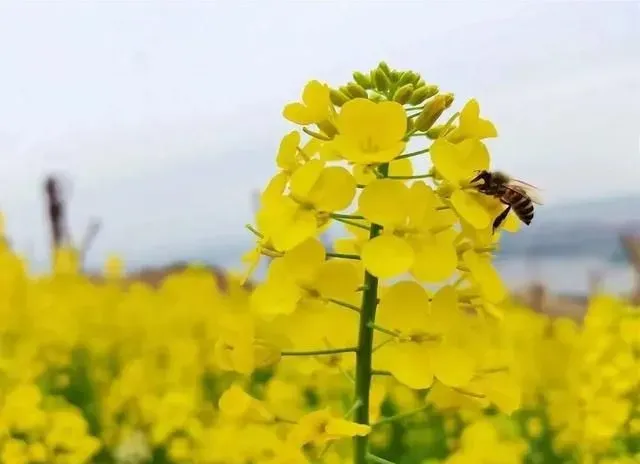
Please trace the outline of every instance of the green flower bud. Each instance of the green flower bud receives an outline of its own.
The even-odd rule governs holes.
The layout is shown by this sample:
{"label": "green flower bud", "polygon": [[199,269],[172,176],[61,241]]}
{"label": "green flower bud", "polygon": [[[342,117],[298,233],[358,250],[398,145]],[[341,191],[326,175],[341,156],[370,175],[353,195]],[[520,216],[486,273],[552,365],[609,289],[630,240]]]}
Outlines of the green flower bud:
{"label": "green flower bud", "polygon": [[344,94],[350,99],[354,98],[347,86],[342,86],[337,89]]}
{"label": "green flower bud", "polygon": [[427,137],[433,140],[438,138],[443,137],[452,131],[455,127],[455,126],[440,124],[441,125],[436,125],[430,128],[426,133]]}
{"label": "green flower bud", "polygon": [[399,80],[401,76],[401,74],[399,71],[393,70],[392,70],[390,75],[390,79],[392,82],[397,83]]}
{"label": "green flower bud", "polygon": [[398,86],[402,87],[403,86],[407,84],[413,84],[419,79],[416,79],[417,75],[412,71],[404,71],[406,72],[402,73],[398,81]]}
{"label": "green flower bud", "polygon": [[420,88],[425,86],[427,85],[423,78],[419,78],[415,84],[416,88]]}
{"label": "green flower bud", "polygon": [[387,64],[387,63],[383,61],[381,62],[380,62],[377,69],[379,69],[383,72],[388,76],[392,75],[391,74],[391,70]]}
{"label": "green flower bud", "polygon": [[370,97],[370,100],[377,103],[382,102],[384,99],[385,98],[381,95],[377,93],[373,93]]}
{"label": "green flower bud", "polygon": [[408,83],[398,88],[395,92],[393,96],[393,100],[403,105],[407,103],[411,97],[413,92],[413,84]]}
{"label": "green flower bud", "polygon": [[418,105],[422,103],[429,98],[437,94],[439,90],[437,86],[433,85],[426,85],[416,89],[409,100],[410,105]]}
{"label": "green flower bud", "polygon": [[384,91],[388,89],[391,84],[389,78],[384,71],[378,68],[379,69],[374,70],[372,76],[374,85],[377,90]]}
{"label": "green flower bud", "polygon": [[355,98],[368,98],[368,96],[367,92],[363,87],[356,83],[348,83],[347,86],[348,92],[349,90],[349,95],[350,95]]}
{"label": "green flower bud", "polygon": [[350,97],[341,91],[337,89],[331,89],[330,92],[330,97],[331,101],[335,106],[340,107],[350,100]]}
{"label": "green flower bud", "polygon": [[412,133],[415,126],[414,120],[413,118],[409,119],[408,117],[407,122],[407,127],[406,132],[408,133]]}
{"label": "green flower bud", "polygon": [[353,78],[355,82],[365,89],[371,89],[373,86],[370,76],[364,74],[360,72],[354,72],[353,74]]}
{"label": "green flower bud", "polygon": [[427,137],[431,139],[432,140],[439,138],[445,126],[441,124],[442,125],[437,125],[432,127],[428,130],[426,132]]}
{"label": "green flower bud", "polygon": [[446,109],[450,107],[453,102],[454,98],[452,94],[441,94],[435,96],[432,100],[427,103],[415,122],[415,127],[420,131],[426,131],[431,128]]}
{"label": "green flower bud", "polygon": [[420,74],[414,72],[413,74],[414,76],[414,80],[411,82],[417,87],[419,87],[425,85],[425,81],[422,78]]}

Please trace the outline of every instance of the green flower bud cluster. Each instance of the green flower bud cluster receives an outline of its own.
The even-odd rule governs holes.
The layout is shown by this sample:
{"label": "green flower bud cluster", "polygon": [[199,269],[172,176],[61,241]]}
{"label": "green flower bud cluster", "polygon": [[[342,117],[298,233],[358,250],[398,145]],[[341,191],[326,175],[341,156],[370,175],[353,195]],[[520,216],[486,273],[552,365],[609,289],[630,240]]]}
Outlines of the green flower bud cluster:
{"label": "green flower bud cluster", "polygon": [[337,107],[341,107],[350,100],[357,98],[365,98],[376,102],[385,101],[393,101],[409,107],[413,110],[417,111],[409,121],[409,132],[414,133],[421,133],[426,132],[429,138],[434,139],[450,130],[447,125],[433,127],[438,118],[452,105],[454,98],[451,93],[440,93],[438,86],[427,83],[420,74],[410,70],[404,71],[390,68],[384,61],[379,63],[377,67],[367,72],[355,71],[352,76],[353,80],[345,85],[330,89],[331,102]]}

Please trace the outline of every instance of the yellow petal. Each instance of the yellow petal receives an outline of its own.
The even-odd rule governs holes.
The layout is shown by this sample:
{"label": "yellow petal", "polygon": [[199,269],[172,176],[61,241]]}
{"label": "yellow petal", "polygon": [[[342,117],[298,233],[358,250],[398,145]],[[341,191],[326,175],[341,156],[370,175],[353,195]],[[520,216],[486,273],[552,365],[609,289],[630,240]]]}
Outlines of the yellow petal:
{"label": "yellow petal", "polygon": [[474,123],[479,117],[480,111],[479,102],[475,99],[470,99],[464,106],[461,111],[460,118],[462,124],[469,123]]}
{"label": "yellow petal", "polygon": [[412,264],[414,259],[414,252],[410,245],[405,241],[400,238],[390,235],[381,235],[368,242],[363,245],[361,258],[364,266],[372,275],[381,278],[388,278],[400,275],[408,271]]}
{"label": "yellow petal", "polygon": [[470,180],[479,171],[488,170],[490,165],[490,156],[485,144],[476,138],[466,140],[456,145],[457,149],[461,155],[461,163],[466,172],[465,174],[466,180]]}
{"label": "yellow petal", "polygon": [[356,192],[356,181],[349,171],[342,167],[336,166],[331,166],[323,170],[317,180],[309,194],[309,202],[313,204],[318,211],[331,212],[340,211],[347,208],[352,202]]}
{"label": "yellow petal", "polygon": [[354,294],[361,283],[361,277],[358,271],[359,267],[352,262],[338,259],[333,259],[323,263],[318,273],[314,286],[324,297],[336,299],[344,301],[345,298],[348,298]]}
{"label": "yellow petal", "polygon": [[470,271],[473,280],[477,282],[482,292],[489,301],[493,303],[499,303],[506,297],[507,291],[498,273],[492,264],[489,256],[482,256],[472,250],[465,251],[462,257],[463,261]]}
{"label": "yellow petal", "polygon": [[446,180],[456,185],[465,180],[468,174],[462,163],[461,155],[456,146],[452,143],[444,139],[438,139],[430,146],[430,156],[434,167],[438,173]]}
{"label": "yellow petal", "polygon": [[470,99],[461,111],[460,122],[461,129],[465,136],[472,137],[479,139],[494,137],[498,135],[494,125],[488,120],[480,118],[480,108],[476,99]]}
{"label": "yellow petal", "polygon": [[517,232],[521,229],[522,223],[515,213],[511,210],[501,227],[504,230],[513,233]]}
{"label": "yellow petal", "polygon": [[290,182],[290,188],[292,196],[299,201],[306,201],[315,185],[318,181],[324,169],[324,162],[319,160],[311,160],[303,166],[296,170],[291,177]]}
{"label": "yellow petal", "polygon": [[389,368],[392,375],[401,383],[413,389],[424,389],[428,388],[432,385],[434,377],[429,360],[428,351],[421,345],[414,343],[402,343],[394,347],[395,361]]}
{"label": "yellow petal", "polygon": [[519,408],[521,404],[522,392],[521,387],[514,377],[506,372],[500,372],[489,374],[481,378],[478,384],[480,391],[504,413],[510,414]]}
{"label": "yellow petal", "polygon": [[260,200],[261,204],[267,204],[275,200],[275,201],[282,196],[285,190],[289,180],[289,175],[285,172],[280,172],[271,179],[261,195]]}
{"label": "yellow petal", "polygon": [[326,110],[328,116],[328,108],[330,104],[330,91],[328,86],[316,80],[311,80],[305,87],[303,91],[302,98],[304,104],[318,113],[318,116],[323,116],[322,111]]}
{"label": "yellow petal", "polygon": [[409,158],[402,158],[402,159],[391,161],[389,164],[389,175],[394,176],[413,176],[413,161]]}
{"label": "yellow petal", "polygon": [[424,329],[428,327],[429,305],[429,296],[424,288],[416,282],[408,281],[402,281],[394,284],[386,290],[380,301],[377,312],[377,318],[382,325],[391,329],[400,331],[405,333],[422,328]]}
{"label": "yellow petal", "polygon": [[300,103],[295,102],[286,105],[283,111],[283,117],[288,120],[296,124],[303,125],[307,125],[313,123],[314,119],[313,115],[306,106]]}
{"label": "yellow petal", "polygon": [[325,258],[325,251],[324,247],[320,241],[314,237],[307,239],[284,254],[283,261],[287,267],[287,271],[300,282],[304,282],[309,284],[313,282],[318,271],[324,262]]}
{"label": "yellow petal", "polygon": [[339,133],[353,140],[366,140],[373,133],[383,129],[380,127],[384,122],[379,116],[376,103],[370,100],[362,98],[355,98],[344,104],[337,118],[337,125]]}
{"label": "yellow petal", "polygon": [[327,434],[334,436],[343,437],[364,436],[368,435],[371,429],[370,425],[361,424],[343,419],[333,418],[327,423],[326,430]]}
{"label": "yellow petal", "polygon": [[475,363],[473,358],[464,350],[455,346],[450,346],[446,344],[442,344],[432,348],[430,359],[432,368],[435,375],[441,382],[449,386],[458,387],[466,386],[470,382],[474,375],[475,371]]}
{"label": "yellow petal", "polygon": [[240,343],[235,345],[230,353],[230,359],[235,371],[244,374],[251,374],[255,368],[254,351],[252,345],[248,343]]}
{"label": "yellow petal", "polygon": [[418,241],[416,240],[411,242],[415,255],[415,259],[411,268],[412,275],[417,279],[426,282],[440,282],[449,278],[456,270],[458,262],[458,258],[456,250],[451,240],[446,236],[441,233],[434,235],[427,235],[422,239]]}
{"label": "yellow petal", "polygon": [[432,298],[431,305],[431,311],[429,324],[433,332],[443,334],[455,328],[459,320],[458,296],[456,291],[451,285],[446,285],[439,289]]}
{"label": "yellow petal", "polygon": [[281,141],[276,160],[279,168],[292,171],[296,168],[298,163],[296,159],[298,147],[300,143],[300,133],[296,131],[293,131],[286,135],[285,135]]}
{"label": "yellow petal", "polygon": [[407,116],[402,105],[396,102],[385,101],[377,104],[378,117],[382,122],[382,130],[376,134],[378,139],[383,146],[389,146],[403,139],[407,128]]}
{"label": "yellow petal", "polygon": [[231,418],[237,419],[247,413],[251,405],[253,398],[245,392],[237,385],[233,385],[224,391],[219,400],[218,405],[220,411]]}
{"label": "yellow petal", "polygon": [[437,197],[436,193],[427,185],[423,181],[413,183],[409,189],[408,208],[408,214],[411,224],[419,228],[430,228],[430,226],[435,226],[438,218],[436,207],[441,205]]}
{"label": "yellow petal", "polygon": [[345,103],[337,119],[337,124],[340,134],[335,139],[335,147],[345,158],[355,163],[369,164],[374,163],[389,162],[403,151],[407,143],[402,140],[406,131],[407,119],[402,105],[392,102],[375,103],[367,99],[357,98]]}
{"label": "yellow petal", "polygon": [[476,199],[474,193],[471,193],[460,190],[456,190],[451,196],[451,203],[452,205],[460,216],[462,218],[472,226],[477,229],[484,229],[490,226],[491,219],[483,204]]}
{"label": "yellow petal", "polygon": [[310,237],[315,235],[317,228],[317,220],[313,211],[299,209],[292,215],[288,217],[284,217],[280,227],[271,234],[272,242],[276,249],[283,251],[289,250]]}
{"label": "yellow petal", "polygon": [[409,189],[404,183],[396,180],[386,179],[377,179],[368,184],[359,197],[359,209],[362,215],[369,220],[374,223],[386,226],[392,226],[400,224],[404,222],[406,218],[409,205]]}
{"label": "yellow petal", "polygon": [[372,181],[376,179],[375,173],[374,172],[375,166],[371,165],[362,164],[358,164],[353,166],[353,174],[355,179],[358,184],[363,185],[368,185]]}

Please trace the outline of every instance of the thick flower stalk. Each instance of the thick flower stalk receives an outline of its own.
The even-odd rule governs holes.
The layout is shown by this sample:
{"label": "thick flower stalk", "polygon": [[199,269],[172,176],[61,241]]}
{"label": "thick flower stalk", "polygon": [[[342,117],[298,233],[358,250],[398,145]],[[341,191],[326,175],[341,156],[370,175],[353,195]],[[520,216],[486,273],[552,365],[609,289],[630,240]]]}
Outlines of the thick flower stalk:
{"label": "thick flower stalk", "polygon": [[[262,253],[272,259],[265,281],[256,288],[250,300],[253,314],[280,327],[282,355],[339,356],[352,360],[341,364],[354,383],[352,419],[365,428],[370,425],[372,378],[380,371],[409,387],[420,391],[434,387],[482,404],[512,411],[519,405],[519,389],[510,378],[508,360],[492,357],[506,290],[490,259],[499,237],[490,226],[500,210],[500,201],[479,193],[471,182],[478,171],[491,169],[489,152],[483,140],[498,136],[494,124],[481,116],[478,102],[470,99],[459,112],[444,118],[455,98],[426,83],[416,72],[392,70],[383,62],[369,73],[354,73],[354,82],[335,88],[314,80],[305,85],[301,101],[288,104],[282,114],[309,138],[305,141],[300,131],[292,131],[283,138],[277,158],[279,170],[263,192],[255,226],[248,227],[257,235],[257,248],[247,256],[252,269]],[[366,432],[354,434],[353,460],[357,464],[381,458],[371,455]],[[336,240],[335,252],[326,250],[316,237],[340,224],[353,235]],[[503,228],[514,232],[518,226],[516,217],[511,213]]]}

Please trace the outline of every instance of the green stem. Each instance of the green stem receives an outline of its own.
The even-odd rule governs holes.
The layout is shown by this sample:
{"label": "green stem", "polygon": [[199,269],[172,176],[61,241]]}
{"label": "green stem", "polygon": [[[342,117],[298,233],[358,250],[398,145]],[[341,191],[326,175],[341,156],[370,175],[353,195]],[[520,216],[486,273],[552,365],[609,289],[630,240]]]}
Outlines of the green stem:
{"label": "green stem", "polygon": [[356,347],[347,347],[345,348],[327,349],[321,350],[299,351],[282,351],[280,356],[306,356],[329,355],[336,354],[353,352],[357,352],[358,348]]}
{"label": "green stem", "polygon": [[[365,270],[364,283],[365,288],[363,292],[360,314],[358,342],[358,350],[356,356],[355,394],[360,403],[354,412],[354,421],[361,424],[369,424],[370,389],[372,374],[372,356],[374,329],[371,325],[375,323],[375,316],[378,300],[378,279]],[[368,436],[355,436],[354,441],[354,455],[353,464],[366,464],[367,460],[368,442]],[[382,230],[382,226],[373,223],[370,230],[370,239],[377,237]],[[379,167],[379,171],[384,177],[388,176],[389,166],[386,162]]]}
{"label": "green stem", "polygon": [[333,213],[332,215],[331,213],[330,217],[339,222],[350,225],[367,230],[370,230],[370,227],[364,224],[363,224],[353,221],[339,217],[334,217]]}
{"label": "green stem", "polygon": [[427,149],[419,150],[414,152],[410,152],[399,156],[394,159],[396,160],[413,157],[416,156],[427,153],[429,152],[430,148],[425,148]]}
{"label": "green stem", "polygon": [[331,213],[331,217],[335,218],[339,218],[355,220],[359,220],[364,219],[364,216],[359,215],[343,214],[335,213]]}
{"label": "green stem", "polygon": [[403,413],[381,419],[372,425],[372,427],[377,427],[383,424],[404,420],[405,419],[428,410],[431,406],[427,404],[426,406]]}
{"label": "green stem", "polygon": [[368,326],[372,329],[374,329],[386,334],[394,337],[398,337],[399,334],[396,332],[379,326],[374,323],[369,323]]}
{"label": "green stem", "polygon": [[356,408],[357,408],[361,405],[360,404],[359,400],[356,400],[356,401],[344,415],[344,418],[349,419],[352,415]]}
{"label": "green stem", "polygon": [[370,462],[373,462],[379,464],[396,464],[393,462],[385,459],[375,455],[369,453],[369,454],[366,455],[366,460]]}
{"label": "green stem", "polygon": [[255,235],[260,238],[263,238],[263,234],[262,234],[250,224],[245,224],[245,228],[247,229]]}
{"label": "green stem", "polygon": [[356,306],[343,301],[332,298],[327,298],[326,302],[327,301],[331,302],[337,305],[351,310],[359,313],[360,312],[360,308]]}
{"label": "green stem", "polygon": [[360,256],[356,254],[349,254],[339,253],[327,252],[326,255],[329,258],[338,258],[356,260],[360,260]]}
{"label": "green stem", "polygon": [[392,179],[402,179],[406,180],[417,179],[430,178],[434,176],[431,174],[422,174],[422,175],[402,176],[387,176],[387,178]]}

